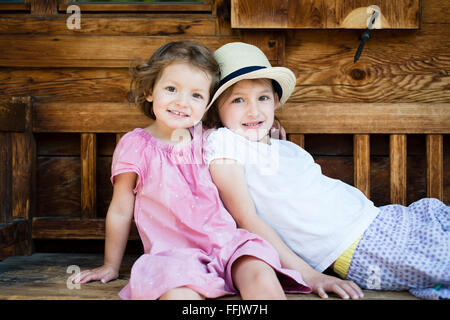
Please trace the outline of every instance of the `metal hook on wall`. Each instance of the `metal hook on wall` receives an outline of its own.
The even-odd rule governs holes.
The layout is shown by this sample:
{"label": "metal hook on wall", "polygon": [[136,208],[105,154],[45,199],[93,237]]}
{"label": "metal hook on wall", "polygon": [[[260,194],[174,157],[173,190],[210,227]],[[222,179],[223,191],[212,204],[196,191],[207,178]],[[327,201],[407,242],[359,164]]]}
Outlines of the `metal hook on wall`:
{"label": "metal hook on wall", "polygon": [[355,54],[354,59],[354,63],[356,63],[360,57],[361,54],[364,46],[366,42],[370,39],[370,30],[372,29],[376,19],[379,17],[379,12],[376,10],[374,10],[370,18],[367,29],[360,37],[361,42]]}

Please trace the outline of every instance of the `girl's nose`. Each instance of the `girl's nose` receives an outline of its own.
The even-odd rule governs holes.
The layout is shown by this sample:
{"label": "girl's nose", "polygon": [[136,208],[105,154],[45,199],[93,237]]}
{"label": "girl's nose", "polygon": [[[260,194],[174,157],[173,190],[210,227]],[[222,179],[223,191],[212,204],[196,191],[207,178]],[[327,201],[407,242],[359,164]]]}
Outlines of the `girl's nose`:
{"label": "girl's nose", "polygon": [[184,108],[188,106],[188,94],[183,93],[179,93],[176,98],[176,102],[175,100],[177,106],[182,107]]}
{"label": "girl's nose", "polygon": [[249,116],[256,117],[259,113],[257,102],[253,101],[251,101],[248,103],[247,110],[247,115]]}

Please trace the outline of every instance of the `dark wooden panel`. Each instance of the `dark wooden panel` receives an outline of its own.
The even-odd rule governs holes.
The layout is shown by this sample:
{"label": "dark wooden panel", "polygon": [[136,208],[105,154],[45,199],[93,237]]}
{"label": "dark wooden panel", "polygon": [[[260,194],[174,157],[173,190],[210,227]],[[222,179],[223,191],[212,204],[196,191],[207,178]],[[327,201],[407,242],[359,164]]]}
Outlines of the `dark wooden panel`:
{"label": "dark wooden panel", "polygon": [[354,165],[352,157],[326,157],[313,155],[314,160],[321,166],[322,172],[325,175],[329,177],[341,180],[346,183],[350,185],[354,185],[354,180],[353,173],[354,169],[353,165]]}
{"label": "dark wooden panel", "polygon": [[36,214],[37,217],[80,217],[81,211],[81,162],[79,157],[38,157],[37,164],[37,184],[36,191],[37,195]]}
{"label": "dark wooden panel", "polygon": [[9,221],[11,216],[12,210],[12,186],[11,163],[11,133],[5,132],[0,132],[0,223],[5,223]]}
{"label": "dark wooden panel", "polygon": [[25,131],[25,103],[16,103],[8,102],[4,100],[0,102],[0,131]]}
{"label": "dark wooden panel", "polygon": [[[0,51],[0,66],[19,67],[128,67],[131,59],[138,57],[147,57],[163,44],[169,41],[174,41],[186,39],[197,41],[214,50],[227,43],[240,40],[235,37],[226,36],[222,37],[201,37],[195,36],[191,37],[173,36],[168,37],[160,36],[151,37],[147,36],[100,36],[78,35],[74,36],[64,35],[16,35],[12,36],[6,35],[0,37],[0,47],[4,49]],[[36,52],[41,53],[36,56]]]}
{"label": "dark wooden panel", "polygon": [[8,223],[4,224],[0,224],[0,261],[11,255],[22,255],[31,254],[31,232],[28,221],[24,219],[16,219]]}
{"label": "dark wooden panel", "polygon": [[73,156],[80,157],[81,143],[80,134],[76,133],[35,133],[37,148],[37,156]]}

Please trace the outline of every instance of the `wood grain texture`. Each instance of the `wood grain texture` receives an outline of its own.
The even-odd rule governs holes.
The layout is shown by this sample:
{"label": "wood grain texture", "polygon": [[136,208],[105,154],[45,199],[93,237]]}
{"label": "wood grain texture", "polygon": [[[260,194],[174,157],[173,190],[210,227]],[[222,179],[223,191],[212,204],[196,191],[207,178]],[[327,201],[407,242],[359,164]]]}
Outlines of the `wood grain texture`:
{"label": "wood grain texture", "polygon": [[285,29],[289,28],[298,29],[304,28],[317,29],[349,28],[356,29],[367,29],[369,19],[373,11],[369,8],[375,5],[380,15],[379,21],[375,23],[375,28],[380,29],[386,28],[395,29],[419,29],[420,0],[402,0],[394,1],[372,0],[336,0],[332,1],[322,0],[284,0],[280,1],[264,0],[255,1],[251,0],[231,0],[231,24],[233,28],[274,28]]}
{"label": "wood grain texture", "polygon": [[62,17],[54,17],[51,19],[44,19],[30,16],[14,17],[0,17],[0,34],[21,34],[83,35],[114,35],[127,36],[131,35],[146,36],[160,36],[183,35],[191,36],[196,35],[215,35],[215,19],[212,17],[176,17],[172,16],[166,17],[157,16],[143,17],[109,17],[100,17],[87,14],[83,14],[80,25],[80,29],[69,29],[66,24],[67,14]]}
{"label": "wood grain texture", "polygon": [[[148,12],[212,12],[212,4],[208,1],[203,1],[206,3],[172,3],[168,4],[160,3],[121,3],[123,4],[113,3],[102,4],[98,3],[84,3],[77,4],[80,8],[81,11],[85,11],[87,12],[91,11],[106,12],[125,12],[123,11]],[[58,6],[58,10],[62,11],[66,11],[69,4],[61,4]]]}
{"label": "wood grain texture", "polygon": [[367,134],[355,134],[354,137],[354,186],[364,193],[366,197],[370,199],[370,136]]}
{"label": "wood grain texture", "polygon": [[69,157],[71,156],[57,157],[39,156],[37,159],[36,198],[37,196],[35,217],[75,217],[79,218],[81,215],[81,164],[80,157]]}
{"label": "wood grain texture", "polygon": [[426,138],[427,160],[427,197],[436,198],[443,200],[443,176],[444,178],[443,160],[444,156],[443,151],[443,135],[427,135]]}
{"label": "wood grain texture", "polygon": [[337,104],[327,103],[311,103],[307,104],[293,103],[288,103],[280,109],[276,111],[276,115],[288,133],[366,133],[370,134],[381,133],[450,133],[450,103],[436,104],[422,104],[404,103],[400,104],[378,103],[369,104],[351,103],[341,103]]}
{"label": "wood grain texture", "polygon": [[93,133],[81,133],[81,209],[81,215],[82,219],[96,218],[96,196],[97,192],[96,185],[97,144],[96,135]]}
{"label": "wood grain texture", "polygon": [[34,106],[35,114],[34,112],[33,131],[38,132],[111,132],[115,133],[120,132],[127,132],[137,127],[145,127],[151,124],[153,120],[144,116],[139,109],[133,105],[125,103],[90,103],[86,104],[74,103],[37,104]]}
{"label": "wood grain texture", "polygon": [[398,134],[390,135],[390,196],[392,204],[397,204],[406,205],[407,201],[407,193],[406,195],[407,187],[407,154],[406,135]]}
{"label": "wood grain texture", "polygon": [[[125,255],[119,271],[119,278],[105,284],[98,281],[80,285],[80,289],[68,289],[66,280],[75,273],[68,273],[68,266],[78,266],[82,271],[103,265],[103,254],[85,254],[37,253],[27,257],[12,257],[0,263],[0,299],[15,300],[15,299],[30,300],[119,300],[118,292],[128,283],[132,266],[139,256],[135,254]],[[364,300],[419,300],[407,291],[390,292],[364,290]],[[287,300],[320,300],[321,298],[313,293],[308,294],[287,294]],[[224,296],[217,300],[240,300],[240,295]],[[331,294],[328,299],[335,300],[342,300],[337,295]]]}
{"label": "wood grain texture", "polygon": [[25,111],[26,103],[13,103],[10,101],[5,100],[0,103],[0,132],[3,131],[13,132],[14,131],[25,131]]}
{"label": "wood grain texture", "polygon": [[[33,218],[32,231],[32,238],[35,239],[104,239],[105,235],[105,219],[79,219],[69,218],[65,219],[51,218]],[[130,231],[129,240],[140,240],[139,235],[134,221],[131,225]]]}
{"label": "wood grain texture", "polygon": [[[0,45],[3,49],[0,53],[0,66],[17,67],[112,67],[128,67],[131,60],[136,57],[147,57],[163,44],[169,41],[185,40],[187,39],[197,41],[214,50],[229,42],[238,41],[237,37],[227,36],[221,37],[209,36],[199,37],[173,36],[169,38],[164,36],[104,36],[76,35],[76,37],[69,35],[5,35],[0,37]],[[37,57],[36,52],[41,52]]]}
{"label": "wood grain texture", "polygon": [[420,30],[414,31],[401,30],[397,31],[379,30],[372,32],[371,38],[367,43],[359,61],[355,64],[353,58],[359,43],[360,32],[331,30],[298,30],[286,33],[286,65],[297,75],[297,84],[289,102],[368,102],[399,103],[426,102],[430,103],[450,101],[450,92],[448,88],[450,84],[450,31],[444,23],[424,24]]}

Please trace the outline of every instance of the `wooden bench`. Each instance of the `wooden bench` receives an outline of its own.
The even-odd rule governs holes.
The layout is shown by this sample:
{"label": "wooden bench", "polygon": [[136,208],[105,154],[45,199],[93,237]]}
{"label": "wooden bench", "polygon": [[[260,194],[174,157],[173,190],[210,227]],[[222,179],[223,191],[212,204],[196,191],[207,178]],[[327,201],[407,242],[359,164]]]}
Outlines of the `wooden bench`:
{"label": "wooden bench", "polygon": [[[102,264],[102,255],[60,254],[47,254],[33,251],[33,242],[37,239],[105,239],[105,220],[97,216],[97,188],[96,184],[97,146],[97,135],[103,133],[115,133],[116,143],[124,133],[136,127],[145,127],[151,123],[134,106],[123,103],[44,103],[33,103],[32,97],[14,97],[9,101],[0,102],[0,163],[4,164],[0,169],[0,260],[13,256],[0,263],[0,299],[117,299],[116,293],[125,283],[135,256],[125,256],[120,279],[105,285],[98,283],[83,285],[86,290],[69,290],[66,285],[68,265],[77,265],[83,268],[90,268]],[[450,104],[373,104],[369,110],[366,104],[351,103],[331,104],[288,104],[276,113],[288,135],[288,139],[304,147],[306,134],[352,134],[354,138],[354,185],[370,198],[370,134],[386,134],[390,136],[390,191],[391,203],[406,204],[406,140],[408,134],[426,134],[427,178],[427,196],[442,199],[444,170],[443,135],[450,133]],[[36,202],[36,149],[35,134],[44,132],[59,133],[78,133],[80,138],[80,149],[81,211],[78,218],[34,217]],[[366,299],[415,299],[408,292],[376,292],[366,291]],[[289,295],[289,299],[318,299],[314,294],[306,295]],[[130,240],[139,240],[136,228],[133,224]]]}

